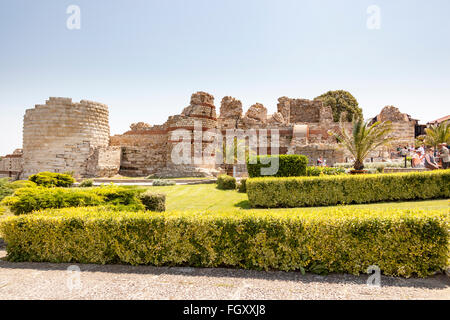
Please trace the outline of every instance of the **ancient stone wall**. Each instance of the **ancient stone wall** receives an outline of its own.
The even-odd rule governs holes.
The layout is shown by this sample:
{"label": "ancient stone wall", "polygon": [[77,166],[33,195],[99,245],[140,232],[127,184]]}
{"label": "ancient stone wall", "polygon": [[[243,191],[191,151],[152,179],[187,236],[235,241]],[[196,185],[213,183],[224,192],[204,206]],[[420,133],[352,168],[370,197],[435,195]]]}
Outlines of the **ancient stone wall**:
{"label": "ancient stone wall", "polygon": [[158,126],[151,126],[141,122],[130,126],[131,130],[121,135],[116,135],[111,137],[111,146],[117,146],[122,148],[122,155],[120,169],[120,174],[127,176],[144,176],[152,174],[165,167],[167,160],[168,131],[166,125]]}
{"label": "ancient stone wall", "polygon": [[[213,96],[205,92],[197,92],[191,95],[190,103],[180,114],[172,116],[162,125],[150,125],[144,122],[135,123],[130,126],[130,130],[121,135],[109,136],[108,110],[107,105],[83,100],[74,104],[70,98],[51,98],[43,105],[38,105],[33,109],[27,110],[24,119],[23,155],[17,154],[0,159],[0,175],[4,172],[23,172],[23,177],[42,171],[62,172],[71,171],[81,177],[122,175],[134,176],[158,175],[167,177],[196,176],[204,176],[218,173],[217,169],[230,170],[230,165],[219,164],[214,160],[223,150],[223,145],[217,144],[211,133],[222,133],[222,144],[226,142],[226,134],[230,131],[235,134],[240,131],[247,135],[253,131],[257,137],[267,136],[266,147],[267,154],[304,154],[310,158],[310,164],[314,164],[317,158],[324,157],[329,166],[336,162],[343,162],[349,155],[337,145],[335,139],[328,132],[339,128],[340,124],[333,121],[331,108],[323,106],[323,102],[283,97],[278,99],[277,112],[269,116],[265,106],[259,103],[254,104],[244,113],[241,101],[228,95],[221,100],[220,117],[217,117]],[[394,130],[392,134],[396,139],[395,143],[399,145],[412,144],[414,140],[414,128],[417,121],[402,113],[396,107],[388,106],[373,121],[392,121]],[[179,152],[187,150],[179,147],[184,140],[187,146],[188,162],[179,162]],[[277,150],[271,148],[271,139],[276,131],[279,135],[279,146]],[[374,157],[384,157],[387,151],[379,149]],[[351,123],[345,122],[346,130],[351,131]],[[248,148],[249,142],[248,136],[244,137]]]}
{"label": "ancient stone wall", "polygon": [[109,177],[113,176],[117,174],[121,165],[122,147],[108,146],[110,147],[101,147],[94,149],[87,161],[87,167],[85,176],[92,177]]}
{"label": "ancient stone wall", "polygon": [[23,169],[23,153],[22,149],[16,149],[13,153],[0,158],[0,178],[5,177],[9,177],[15,179],[19,177]]}
{"label": "ancient stone wall", "polygon": [[95,149],[99,147],[108,147],[109,141],[108,106],[95,102],[83,100],[78,103],[73,103],[71,98],[55,98],[51,97],[44,105],[36,105],[34,109],[27,109],[24,117],[23,134],[23,177],[27,177],[32,174],[43,171],[61,172],[72,171],[78,176],[85,176],[87,172],[87,160]]}
{"label": "ancient stone wall", "polygon": [[322,102],[317,100],[297,99],[291,99],[286,97],[282,97],[278,99],[277,110],[283,117],[287,123],[314,123],[326,121],[332,121],[332,111],[330,107],[324,106]]}
{"label": "ancient stone wall", "polygon": [[396,149],[398,147],[409,146],[414,145],[415,137],[415,127],[417,120],[412,119],[409,115],[400,112],[399,109],[393,106],[385,106],[380,113],[373,121],[381,121],[379,122],[390,121],[392,124],[392,131],[389,137],[393,137],[395,139],[391,144],[392,149]]}

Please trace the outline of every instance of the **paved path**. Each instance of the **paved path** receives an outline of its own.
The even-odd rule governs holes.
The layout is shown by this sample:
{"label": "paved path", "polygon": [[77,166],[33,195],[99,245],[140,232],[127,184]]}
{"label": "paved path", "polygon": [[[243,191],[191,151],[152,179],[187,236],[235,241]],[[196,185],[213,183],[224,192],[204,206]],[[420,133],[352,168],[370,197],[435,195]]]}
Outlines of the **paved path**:
{"label": "paved path", "polygon": [[[13,263],[2,260],[0,264],[0,299],[365,299],[450,299],[450,278],[444,275],[438,275],[425,279],[406,279],[381,276],[381,288],[368,287],[366,283],[368,275],[357,276],[337,274],[325,276],[310,274],[303,276],[297,272],[266,272],[228,269],[186,268],[117,265],[80,265],[44,263]],[[5,255],[4,249],[0,249],[0,257]]]}

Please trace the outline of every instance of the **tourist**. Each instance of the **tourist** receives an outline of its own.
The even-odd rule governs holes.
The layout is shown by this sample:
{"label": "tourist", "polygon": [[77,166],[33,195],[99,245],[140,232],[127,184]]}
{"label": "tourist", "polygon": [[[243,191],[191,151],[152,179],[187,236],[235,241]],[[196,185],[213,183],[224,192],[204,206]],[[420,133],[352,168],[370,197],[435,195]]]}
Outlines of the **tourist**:
{"label": "tourist", "polygon": [[317,166],[322,166],[323,164],[323,158],[321,155],[317,160]]}
{"label": "tourist", "polygon": [[450,168],[450,156],[449,154],[450,152],[448,148],[446,143],[441,143],[439,153],[440,151],[440,156],[442,163],[442,165],[443,169],[447,169]]}
{"label": "tourist", "polygon": [[413,155],[412,158],[412,167],[415,168],[424,168],[424,157],[422,152],[419,147]]}
{"label": "tourist", "polygon": [[422,144],[418,149],[417,151],[420,151],[423,156],[425,153],[425,146]]}
{"label": "tourist", "polygon": [[435,160],[433,153],[433,151],[431,148],[427,150],[424,157],[424,163],[425,167],[431,170],[435,170],[439,169],[439,167]]}

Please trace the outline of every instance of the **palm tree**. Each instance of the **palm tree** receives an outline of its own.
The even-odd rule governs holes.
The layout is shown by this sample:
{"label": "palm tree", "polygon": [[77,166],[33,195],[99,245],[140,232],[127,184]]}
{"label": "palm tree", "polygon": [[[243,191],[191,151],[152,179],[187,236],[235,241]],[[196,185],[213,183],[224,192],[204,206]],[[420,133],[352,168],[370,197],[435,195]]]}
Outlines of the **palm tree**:
{"label": "palm tree", "polygon": [[424,141],[426,145],[434,147],[436,149],[439,144],[444,143],[450,144],[450,121],[445,121],[447,122],[444,122],[439,125],[433,125],[428,128],[425,129],[426,136],[425,137]]}
{"label": "palm tree", "polygon": [[370,152],[379,147],[390,143],[393,139],[392,137],[388,137],[388,135],[392,130],[390,122],[376,122],[369,126],[369,122],[364,122],[363,118],[357,117],[359,118],[353,118],[352,125],[353,129],[351,133],[348,133],[341,121],[340,128],[337,132],[329,132],[329,134],[334,136],[337,140],[340,143],[351,153],[355,160],[354,165],[354,170],[362,170],[364,166],[363,162]]}

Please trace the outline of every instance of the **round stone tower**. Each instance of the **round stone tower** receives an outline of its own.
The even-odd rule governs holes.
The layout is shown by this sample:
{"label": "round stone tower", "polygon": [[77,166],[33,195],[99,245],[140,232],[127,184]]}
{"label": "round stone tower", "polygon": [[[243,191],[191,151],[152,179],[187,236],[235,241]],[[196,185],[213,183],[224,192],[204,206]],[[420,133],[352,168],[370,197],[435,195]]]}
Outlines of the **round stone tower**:
{"label": "round stone tower", "polygon": [[93,150],[99,147],[108,147],[110,135],[108,107],[100,103],[83,100],[78,103],[73,103],[71,98],[56,98],[52,97],[47,100],[45,105],[36,105],[35,108],[26,110],[23,126],[23,178],[42,171],[61,172],[73,171],[78,176],[86,175],[87,161]]}

